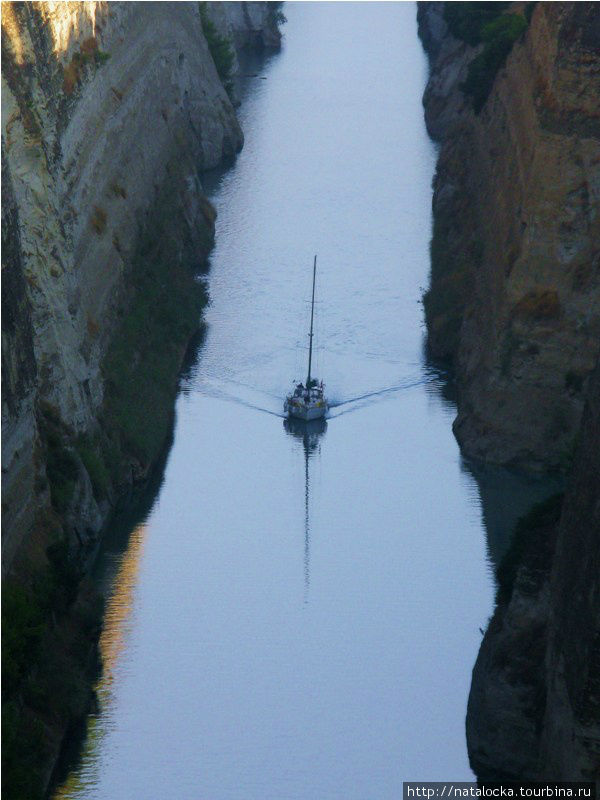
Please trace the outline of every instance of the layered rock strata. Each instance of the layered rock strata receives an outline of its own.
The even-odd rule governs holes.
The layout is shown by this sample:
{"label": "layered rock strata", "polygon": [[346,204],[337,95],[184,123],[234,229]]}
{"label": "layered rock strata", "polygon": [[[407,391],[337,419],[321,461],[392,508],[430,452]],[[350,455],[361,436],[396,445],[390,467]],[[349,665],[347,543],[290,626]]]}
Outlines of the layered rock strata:
{"label": "layered rock strata", "polygon": [[215,212],[202,191],[201,172],[231,159],[242,145],[243,135],[212,55],[215,46],[203,14],[220,19],[230,62],[235,59],[235,46],[278,45],[276,8],[267,3],[212,4],[155,2],[5,3],[2,10],[2,380],[2,521],[3,625],[3,790],[9,798],[42,796],[66,731],[87,709],[99,620],[96,599],[82,579],[105,526],[134,485],[142,485],[164,453],[172,424],[178,372],[190,337],[198,330],[206,295],[198,275],[213,242]]}
{"label": "layered rock strata", "polygon": [[[104,359],[135,293],[132,277],[136,260],[148,256],[156,240],[162,241],[162,255],[173,267],[201,263],[212,236],[213,214],[203,196],[199,173],[231,157],[242,145],[242,134],[228,96],[219,79],[203,31],[198,4],[89,2],[7,4],[2,16],[2,152],[6,191],[3,195],[3,270],[8,284],[2,298],[9,330],[3,344],[5,400],[3,407],[3,570],[6,574],[32,526],[36,510],[47,505],[48,491],[44,487],[44,457],[35,455],[40,439],[36,418],[41,400],[53,409],[68,428],[72,437],[98,434],[106,395]],[[252,43],[264,32],[265,43],[277,43],[268,3],[232,4],[208,4],[209,12],[221,17],[229,35],[241,45]],[[89,492],[89,508],[81,510],[84,527],[96,532],[108,513]]]}
{"label": "layered rock strata", "polygon": [[[420,32],[431,58],[431,73],[424,98],[426,122],[431,135],[442,143],[434,183],[431,287],[425,298],[430,351],[434,358],[452,359],[457,370],[458,411],[454,430],[465,454],[489,461],[533,469],[562,468],[570,462],[580,422],[586,385],[600,348],[600,122],[599,7],[593,3],[535,3],[527,31],[517,42],[495,78],[490,96],[478,116],[462,88],[471,62],[480,50],[450,36],[444,19],[442,3],[421,3],[419,9]],[[514,4],[510,11],[519,12],[524,4]]]}

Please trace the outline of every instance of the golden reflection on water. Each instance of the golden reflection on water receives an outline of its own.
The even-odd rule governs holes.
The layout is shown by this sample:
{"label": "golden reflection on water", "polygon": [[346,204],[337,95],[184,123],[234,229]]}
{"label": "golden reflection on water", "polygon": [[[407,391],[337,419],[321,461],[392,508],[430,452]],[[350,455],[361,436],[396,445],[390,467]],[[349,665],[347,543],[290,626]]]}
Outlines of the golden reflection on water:
{"label": "golden reflection on water", "polygon": [[98,713],[88,715],[86,736],[79,764],[75,770],[71,771],[65,783],[53,795],[54,800],[71,800],[87,797],[87,791],[97,784],[100,770],[99,756],[102,740],[111,727],[111,708],[114,697],[114,686],[116,669],[132,628],[132,618],[135,593],[146,530],[145,525],[140,525],[131,533],[126,551],[122,556],[107,601],[99,647],[102,664],[102,674],[95,688],[99,706]]}

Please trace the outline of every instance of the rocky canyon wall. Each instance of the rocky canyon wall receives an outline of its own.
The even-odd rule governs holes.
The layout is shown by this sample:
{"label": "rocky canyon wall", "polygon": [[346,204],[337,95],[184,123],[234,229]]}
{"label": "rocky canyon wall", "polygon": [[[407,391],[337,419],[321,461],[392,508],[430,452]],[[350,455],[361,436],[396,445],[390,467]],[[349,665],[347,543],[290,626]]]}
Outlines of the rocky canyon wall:
{"label": "rocky canyon wall", "polygon": [[[21,544],[31,533],[40,510],[58,502],[80,537],[97,533],[115,499],[125,473],[143,475],[156,452],[146,452],[124,420],[114,419],[113,445],[129,453],[129,469],[122,463],[103,488],[95,486],[84,461],[103,461],[99,471],[109,471],[103,424],[124,409],[107,407],[107,382],[122,383],[128,376],[111,372],[107,359],[119,329],[126,325],[133,299],[144,280],[142,261],[162,261],[169,292],[194,279],[181,266],[199,266],[211,243],[214,215],[202,193],[200,173],[233,156],[244,140],[231,103],[217,73],[203,29],[198,3],[7,3],[2,14],[2,82],[3,267],[6,283],[3,298],[7,330],[3,344],[4,401],[3,406],[3,573],[11,569]],[[240,47],[249,44],[278,45],[279,36],[269,3],[208,4],[205,9]],[[44,412],[62,429],[63,471],[55,469],[56,487],[45,473],[49,446],[42,433]],[[83,437],[93,444],[86,460],[74,445]],[[131,351],[132,362],[141,355]]]}
{"label": "rocky canyon wall", "polygon": [[583,408],[586,385],[600,350],[600,123],[597,111],[600,94],[598,6],[592,3],[556,3],[512,4],[511,13],[527,12],[529,23],[497,73],[484,106],[475,114],[472,98],[461,88],[484,44],[472,45],[449,34],[442,3],[422,3],[419,10],[420,30],[431,58],[431,73],[424,98],[426,121],[431,135],[441,143],[434,185],[434,220],[431,287],[425,298],[431,356],[453,360],[457,375],[459,409],[454,430],[465,454],[493,462],[532,469],[565,468],[572,455]]}
{"label": "rocky canyon wall", "polygon": [[600,367],[591,378],[581,431],[581,440],[564,499],[557,497],[536,508],[519,523],[511,550],[499,570],[499,585],[496,610],[486,631],[474,670],[467,715],[467,739],[472,769],[481,780],[600,780]]}
{"label": "rocky canyon wall", "polygon": [[[490,462],[537,471],[559,470],[568,476],[566,492],[533,509],[518,525],[510,548],[499,566],[497,606],[485,634],[474,670],[467,716],[467,738],[472,768],[480,779],[600,779],[600,431],[599,426],[600,380],[600,131],[600,8],[594,3],[445,4],[419,3],[419,31],[430,58],[431,72],[424,98],[426,126],[441,146],[434,184],[431,285],[424,299],[430,356],[454,364],[459,407],[454,429],[465,455]],[[478,32],[472,14],[491,15]]]}
{"label": "rocky canyon wall", "polygon": [[241,147],[244,139],[228,92],[228,76],[242,47],[278,47],[278,3],[86,2],[5,3],[2,12],[2,489],[3,657],[3,789],[8,797],[40,797],[49,780],[65,731],[87,710],[99,619],[92,591],[81,580],[107,523],[135,486],[143,484],[164,452],[172,424],[178,373],[189,340],[199,327],[206,296],[199,274],[213,242],[215,213],[202,190],[202,171],[229,161]]}

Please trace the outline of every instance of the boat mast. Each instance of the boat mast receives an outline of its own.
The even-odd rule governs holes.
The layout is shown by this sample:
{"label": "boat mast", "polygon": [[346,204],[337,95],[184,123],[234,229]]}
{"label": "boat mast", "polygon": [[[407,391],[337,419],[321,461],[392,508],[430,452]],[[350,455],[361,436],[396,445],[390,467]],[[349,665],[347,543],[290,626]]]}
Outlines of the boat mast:
{"label": "boat mast", "polygon": [[313,331],[314,309],[315,288],[316,268],[317,255],[314,256],[313,275],[312,294],[311,313],[311,317],[309,339],[309,350],[308,371],[307,384],[306,382],[307,389],[310,389],[311,375],[312,350],[313,342]]}

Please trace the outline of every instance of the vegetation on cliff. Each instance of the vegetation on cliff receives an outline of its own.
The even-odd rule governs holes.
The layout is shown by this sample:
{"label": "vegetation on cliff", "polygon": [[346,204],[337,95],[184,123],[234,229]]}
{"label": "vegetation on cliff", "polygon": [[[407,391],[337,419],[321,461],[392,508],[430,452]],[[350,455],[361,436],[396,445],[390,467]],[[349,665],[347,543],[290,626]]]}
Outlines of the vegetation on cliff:
{"label": "vegetation on cliff", "polygon": [[484,2],[456,2],[444,4],[444,18],[452,35],[472,46],[484,45],[481,52],[470,62],[466,79],[462,85],[464,92],[470,97],[475,113],[480,113],[491,91],[496,75],[504,64],[514,44],[527,28],[528,20],[520,14],[505,13],[510,4],[505,2],[492,3]]}
{"label": "vegetation on cliff", "polygon": [[287,23],[287,18],[281,8],[283,6],[283,2],[268,2],[269,10],[268,21],[273,29],[277,29],[281,25]]}
{"label": "vegetation on cliff", "polygon": [[475,113],[479,113],[485,104],[493,86],[496,75],[504,64],[514,44],[526,30],[527,24],[525,17],[517,14],[504,14],[484,26],[481,34],[484,45],[482,52],[473,59],[468,68],[468,74],[463,86],[465,92],[471,99]]}
{"label": "vegetation on cliff", "polygon": [[483,31],[488,24],[494,21],[507,10],[510,4],[509,2],[452,2],[444,4],[444,19],[450,32],[454,37],[464,41],[471,46],[476,46],[481,43]]}
{"label": "vegetation on cliff", "polygon": [[203,32],[218,75],[222,82],[228,92],[231,90],[231,73],[235,58],[235,53],[231,41],[227,38],[219,34],[215,25],[209,18],[205,2],[199,2],[200,14]]}

